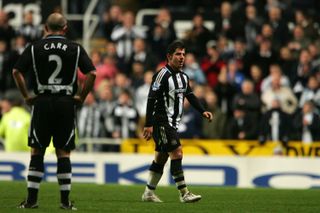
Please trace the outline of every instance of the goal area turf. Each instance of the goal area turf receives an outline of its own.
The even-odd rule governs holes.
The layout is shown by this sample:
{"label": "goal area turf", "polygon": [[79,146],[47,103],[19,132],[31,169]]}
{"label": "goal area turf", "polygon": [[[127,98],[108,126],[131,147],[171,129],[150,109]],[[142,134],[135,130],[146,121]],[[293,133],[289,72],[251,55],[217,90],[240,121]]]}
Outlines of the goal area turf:
{"label": "goal area turf", "polygon": [[[97,212],[120,213],[125,212],[148,213],[156,213],[160,212],[169,213],[198,213],[242,212],[268,212],[273,213],[277,212],[282,213],[286,212],[290,213],[297,212],[311,213],[320,212],[320,189],[314,189],[305,190],[301,189],[293,190],[262,188],[249,189],[220,187],[198,186],[189,186],[189,189],[196,194],[201,194],[203,199],[198,202],[186,204],[179,201],[178,192],[174,186],[164,187],[161,186],[157,188],[157,195],[165,202],[161,203],[147,203],[140,201],[145,185],[102,185],[83,183],[73,183],[70,199],[74,201],[79,212]],[[57,183],[42,182],[39,194],[39,209],[31,210],[17,209],[16,206],[26,197],[26,183],[22,181],[0,181],[0,213],[23,212],[41,212],[52,213],[65,211],[59,209],[59,188]]]}

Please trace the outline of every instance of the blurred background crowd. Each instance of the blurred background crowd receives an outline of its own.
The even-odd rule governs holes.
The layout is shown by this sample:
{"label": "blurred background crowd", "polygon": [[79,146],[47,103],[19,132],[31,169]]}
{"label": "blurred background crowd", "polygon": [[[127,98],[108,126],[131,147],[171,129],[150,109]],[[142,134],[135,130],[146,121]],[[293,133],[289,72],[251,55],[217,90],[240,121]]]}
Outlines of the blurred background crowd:
{"label": "blurred background crowd", "polygon": [[[126,4],[130,1],[107,1],[101,4],[97,12],[100,16],[100,23],[93,40],[99,41],[99,45],[92,46],[90,55],[97,70],[97,77],[94,88],[87,98],[83,106],[78,109],[78,138],[141,138],[141,131],[143,127],[148,93],[153,74],[165,64],[167,45],[177,38],[185,42],[187,49],[184,71],[191,78],[191,86],[208,110],[214,113],[213,122],[209,123],[202,119],[186,100],[184,108],[185,112],[179,131],[182,138],[258,140],[262,145],[267,141],[279,141],[285,144],[289,141],[301,141],[305,144],[320,140],[320,87],[320,34],[319,17],[320,2],[309,0],[272,0],[186,1],[182,6],[181,1],[145,1]],[[5,138],[10,124],[4,122],[7,114],[14,108],[24,108],[20,96],[13,91],[15,87],[11,74],[12,67],[28,43],[40,39],[43,35],[42,26],[33,25],[33,13],[24,13],[24,24],[16,29],[9,25],[9,15],[0,10],[0,78],[1,112],[0,135]],[[158,9],[154,15],[145,16],[142,23],[136,24],[138,12],[147,8]],[[70,30],[67,36],[77,40],[77,25],[70,23]],[[77,10],[81,10],[88,1],[83,1],[83,5],[72,5]],[[84,79],[79,72],[79,84]],[[108,150],[103,146],[99,146],[100,151]],[[24,112],[29,113],[27,107]]]}

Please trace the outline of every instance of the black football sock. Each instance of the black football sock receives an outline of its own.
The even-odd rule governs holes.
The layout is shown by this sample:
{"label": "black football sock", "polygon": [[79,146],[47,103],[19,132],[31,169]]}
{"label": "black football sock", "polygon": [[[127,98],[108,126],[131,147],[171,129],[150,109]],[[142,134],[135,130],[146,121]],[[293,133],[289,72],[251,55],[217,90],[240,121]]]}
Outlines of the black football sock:
{"label": "black football sock", "polygon": [[71,165],[70,158],[66,157],[62,158],[58,158],[57,170],[57,174],[58,182],[60,186],[61,203],[68,205],[69,201],[69,195],[71,188],[71,179],[72,175],[71,170]]}
{"label": "black football sock", "polygon": [[159,164],[153,161],[151,165],[150,164],[149,172],[149,176],[147,184],[147,188],[150,190],[155,190],[162,176],[163,172],[164,165]]}
{"label": "black football sock", "polygon": [[37,202],[38,193],[41,181],[44,173],[42,172],[44,171],[43,156],[41,155],[32,155],[31,158],[29,166],[28,174],[27,178],[28,192],[27,202],[31,204],[33,204]]}
{"label": "black football sock", "polygon": [[171,164],[170,171],[172,176],[181,195],[184,195],[188,190],[185,182],[184,175],[182,168],[182,159],[173,159],[175,160],[171,160]]}

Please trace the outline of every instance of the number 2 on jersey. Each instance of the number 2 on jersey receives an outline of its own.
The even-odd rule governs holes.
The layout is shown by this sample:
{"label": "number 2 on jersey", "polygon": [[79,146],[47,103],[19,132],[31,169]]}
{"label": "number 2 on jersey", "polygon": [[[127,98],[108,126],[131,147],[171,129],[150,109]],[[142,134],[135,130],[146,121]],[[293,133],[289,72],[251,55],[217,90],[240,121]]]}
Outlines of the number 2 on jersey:
{"label": "number 2 on jersey", "polygon": [[49,78],[48,81],[49,84],[59,84],[63,81],[62,80],[61,78],[57,78],[57,77],[61,71],[62,69],[62,60],[60,56],[52,54],[53,55],[49,55],[49,62],[51,61],[55,61],[56,63],[56,67],[55,69]]}

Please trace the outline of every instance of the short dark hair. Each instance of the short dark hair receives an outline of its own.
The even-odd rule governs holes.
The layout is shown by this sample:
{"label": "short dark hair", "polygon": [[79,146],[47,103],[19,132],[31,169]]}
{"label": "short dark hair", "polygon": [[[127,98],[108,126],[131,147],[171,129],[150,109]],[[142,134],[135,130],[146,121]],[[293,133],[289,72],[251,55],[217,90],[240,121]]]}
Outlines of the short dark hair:
{"label": "short dark hair", "polygon": [[169,45],[167,49],[167,54],[168,54],[172,55],[175,51],[175,50],[179,48],[180,49],[185,49],[185,45],[183,41],[179,40],[176,40],[174,41],[170,44]]}

